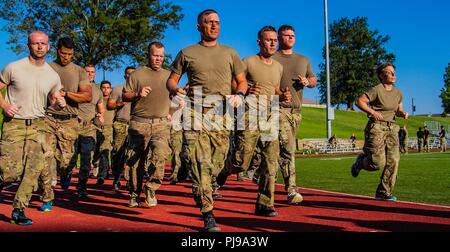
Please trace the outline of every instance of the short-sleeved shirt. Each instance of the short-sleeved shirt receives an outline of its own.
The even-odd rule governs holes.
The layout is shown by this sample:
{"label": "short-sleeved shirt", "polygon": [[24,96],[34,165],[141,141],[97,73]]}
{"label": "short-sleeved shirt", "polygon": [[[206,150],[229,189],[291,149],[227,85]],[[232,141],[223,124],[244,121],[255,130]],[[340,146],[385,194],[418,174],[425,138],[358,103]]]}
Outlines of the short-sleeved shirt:
{"label": "short-sleeved shirt", "polygon": [[86,121],[90,121],[94,119],[96,115],[97,109],[97,105],[103,103],[103,96],[101,91],[94,83],[92,86],[92,98],[91,102],[85,103],[80,103],[79,106],[79,112],[78,116],[83,120]]}
{"label": "short-sleeved shirt", "polygon": [[428,129],[425,129],[424,132],[424,138],[427,139],[429,138],[430,132]]}
{"label": "short-sleeved shirt", "polygon": [[[87,72],[79,66],[75,64],[71,63],[66,66],[62,66],[56,62],[50,62],[49,64],[58,74],[61,80],[64,91],[69,92],[78,92],[81,85],[90,85]],[[66,97],[65,96],[66,100],[67,106],[63,109],[59,111],[53,109],[49,106],[48,111],[55,114],[66,115],[78,115],[78,103]]]}
{"label": "short-sleeved shirt", "polygon": [[266,104],[270,104],[271,98],[275,93],[276,88],[280,85],[280,83],[283,73],[283,69],[282,65],[278,62],[273,59],[272,64],[266,64],[261,61],[258,55],[253,55],[243,60],[247,80],[250,86],[256,84],[257,81],[261,85],[261,90],[259,96],[266,96],[268,103]]}
{"label": "short-sleeved shirt", "polygon": [[446,131],[443,129],[441,129],[439,133],[439,137],[441,138],[445,138],[446,136]]}
{"label": "short-sleeved shirt", "polygon": [[[126,102],[124,106],[116,110],[116,113],[115,120],[124,121],[129,121],[130,119],[130,114],[131,104],[130,102]],[[112,92],[110,96],[110,99],[112,99],[116,101],[117,102],[122,102],[122,95],[125,84],[122,84],[122,85],[115,87]]]}
{"label": "short-sleeved shirt", "polygon": [[395,114],[398,109],[399,105],[402,101],[402,95],[401,91],[393,86],[392,90],[388,91],[384,88],[383,84],[379,84],[372,88],[364,94],[368,97],[371,108],[378,112],[382,114],[383,118],[383,121],[390,122],[395,122]]}
{"label": "short-sleeved shirt", "polygon": [[308,58],[295,52],[289,55],[283,54],[279,51],[272,57],[276,60],[283,66],[283,76],[281,82],[280,88],[283,89],[288,87],[292,95],[292,102],[289,103],[285,102],[281,103],[281,107],[290,108],[301,109],[303,100],[303,92],[304,86],[300,82],[298,76],[303,76],[307,78],[315,77],[310,62]]}
{"label": "short-sleeved shirt", "polygon": [[33,119],[43,117],[45,116],[45,110],[48,105],[48,95],[58,92],[61,88],[61,82],[57,73],[46,63],[40,66],[35,65],[31,63],[28,57],[8,64],[2,72],[0,77],[2,82],[7,85],[6,100],[8,103],[13,104],[20,108],[18,112],[14,116],[14,118],[21,119]]}
{"label": "short-sleeved shirt", "polygon": [[152,90],[146,97],[142,97],[132,102],[130,115],[145,118],[157,118],[166,117],[169,113],[170,104],[169,93],[166,87],[166,83],[170,75],[170,71],[163,69],[156,71],[151,68],[145,66],[140,68],[139,68],[130,75],[123,90],[125,92],[133,92],[138,93],[144,87],[150,86]]}
{"label": "short-sleeved shirt", "polygon": [[422,138],[423,140],[424,136],[424,132],[420,130],[418,131],[417,132],[416,136],[417,134],[417,138]]}
{"label": "short-sleeved shirt", "polygon": [[[209,47],[199,44],[195,44],[180,51],[171,66],[171,70],[179,75],[187,73],[189,83],[192,88],[202,87],[202,93],[203,97],[210,95],[219,95],[223,97],[231,94],[231,87],[232,77],[244,72],[244,66],[239,56],[235,50],[223,44],[219,44]],[[192,99],[193,94],[188,94]]]}

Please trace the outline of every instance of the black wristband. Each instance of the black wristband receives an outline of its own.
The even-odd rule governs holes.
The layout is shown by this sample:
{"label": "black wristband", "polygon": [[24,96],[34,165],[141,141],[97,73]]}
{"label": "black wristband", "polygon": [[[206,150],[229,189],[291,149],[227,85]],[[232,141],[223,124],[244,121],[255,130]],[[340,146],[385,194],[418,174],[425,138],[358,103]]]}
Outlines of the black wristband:
{"label": "black wristband", "polygon": [[243,99],[245,96],[245,95],[242,91],[238,91],[240,92],[237,92],[237,95],[242,97]]}

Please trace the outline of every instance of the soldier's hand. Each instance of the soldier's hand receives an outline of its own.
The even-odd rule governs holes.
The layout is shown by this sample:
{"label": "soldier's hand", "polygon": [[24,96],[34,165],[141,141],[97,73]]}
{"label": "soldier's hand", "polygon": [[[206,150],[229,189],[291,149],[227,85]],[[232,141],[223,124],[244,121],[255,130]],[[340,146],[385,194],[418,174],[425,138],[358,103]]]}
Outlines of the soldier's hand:
{"label": "soldier's hand", "polygon": [[384,118],[382,114],[376,111],[375,111],[371,114],[376,120],[381,121],[384,119]]}
{"label": "soldier's hand", "polygon": [[61,98],[56,99],[56,104],[61,108],[67,107],[65,106],[67,105],[65,99],[63,97],[59,97]]}
{"label": "soldier's hand", "polygon": [[243,103],[243,96],[241,95],[236,94],[236,95],[227,96],[228,98],[228,102],[232,107],[236,108],[242,105]]}
{"label": "soldier's hand", "polygon": [[184,107],[186,104],[185,98],[187,93],[185,89],[183,88],[178,88],[174,96],[173,91],[171,95],[172,102],[180,108]]}
{"label": "soldier's hand", "polygon": [[[186,89],[182,88],[178,88],[176,94],[178,96],[185,97],[183,96],[187,95],[187,93]],[[189,90],[189,87],[188,88]]]}
{"label": "soldier's hand", "polygon": [[22,106],[17,106],[13,104],[10,104],[6,102],[5,103],[2,107],[6,114],[10,117],[14,117],[15,114],[17,114],[21,107]]}
{"label": "soldier's hand", "polygon": [[103,124],[104,122],[104,118],[103,114],[99,113],[97,113],[96,116],[100,122],[101,123]]}
{"label": "soldier's hand", "polygon": [[68,92],[64,91],[64,89],[61,89],[59,92],[61,96],[61,97],[65,97],[67,93]]}
{"label": "soldier's hand", "polygon": [[152,91],[151,87],[147,86],[148,87],[143,87],[140,91],[139,93],[139,97],[145,97]]}
{"label": "soldier's hand", "polygon": [[401,117],[405,118],[403,119],[408,119],[409,115],[409,113],[407,112],[402,111],[401,113],[402,113]]}
{"label": "soldier's hand", "polygon": [[299,80],[302,85],[304,86],[308,86],[310,84],[308,79],[307,78],[300,75],[298,75]]}
{"label": "soldier's hand", "polygon": [[292,95],[290,91],[289,87],[285,87],[287,88],[281,89],[280,101],[281,100],[282,102],[286,102],[290,103],[292,100]]}
{"label": "soldier's hand", "polygon": [[185,95],[179,94],[181,95],[176,94],[178,95],[173,96],[171,103],[171,107],[178,109],[181,109],[185,107],[186,106]]}
{"label": "soldier's hand", "polygon": [[249,94],[255,95],[259,95],[261,91],[261,86],[259,82],[256,82],[254,85],[249,88]]}
{"label": "soldier's hand", "polygon": [[120,108],[126,105],[127,103],[128,102],[119,101],[117,103],[116,101],[116,106]]}
{"label": "soldier's hand", "polygon": [[193,88],[188,84],[186,84],[186,86],[182,88],[185,93],[186,96],[187,94],[193,92]]}

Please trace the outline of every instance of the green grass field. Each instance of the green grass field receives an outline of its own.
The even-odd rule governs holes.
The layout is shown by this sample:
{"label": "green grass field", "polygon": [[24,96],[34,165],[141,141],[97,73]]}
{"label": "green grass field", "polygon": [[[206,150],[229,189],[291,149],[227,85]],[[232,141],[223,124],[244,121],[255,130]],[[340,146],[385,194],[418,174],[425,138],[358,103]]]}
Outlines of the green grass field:
{"label": "green grass field", "polygon": [[[445,153],[425,153],[419,154],[413,153],[401,156],[398,178],[394,191],[399,200],[446,205],[450,205],[450,152]],[[297,174],[297,185],[301,187],[312,188],[330,191],[369,196],[373,197],[381,176],[381,171],[373,172],[369,172],[362,170],[360,174],[357,178],[353,178],[350,173],[350,168],[356,158],[354,156],[330,157],[315,157],[299,158],[296,160]],[[279,177],[278,183],[283,183]]]}

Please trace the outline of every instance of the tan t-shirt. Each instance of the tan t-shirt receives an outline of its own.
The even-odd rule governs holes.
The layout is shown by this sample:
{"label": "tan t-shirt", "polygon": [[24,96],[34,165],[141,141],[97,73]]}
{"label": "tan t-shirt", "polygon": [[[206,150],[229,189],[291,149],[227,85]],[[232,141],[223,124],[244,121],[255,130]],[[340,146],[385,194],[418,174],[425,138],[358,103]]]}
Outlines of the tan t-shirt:
{"label": "tan t-shirt", "polygon": [[17,114],[15,114],[14,118],[21,119],[33,119],[43,117],[45,116],[45,110],[48,105],[48,95],[58,92],[61,88],[61,82],[57,73],[46,63],[41,66],[37,66],[31,63],[28,57],[8,64],[2,72],[0,78],[3,83],[7,85],[6,96],[6,101],[11,104],[14,104],[20,108]]}
{"label": "tan t-shirt", "polygon": [[112,125],[114,120],[115,114],[115,110],[111,110],[107,109],[107,105],[108,97],[103,97],[103,103],[105,106],[104,122],[103,124],[104,126],[108,126]]}
{"label": "tan t-shirt", "polygon": [[246,76],[249,86],[253,85],[257,82],[261,85],[261,90],[259,96],[265,96],[268,105],[269,105],[273,95],[275,95],[275,90],[280,84],[283,72],[283,68],[281,64],[274,59],[270,65],[263,63],[260,59],[258,55],[253,55],[243,60],[245,68]]}
{"label": "tan t-shirt", "polygon": [[[231,85],[232,77],[244,72],[244,66],[239,56],[235,50],[225,45],[221,44],[211,47],[206,47],[200,44],[195,44],[180,51],[172,64],[171,70],[180,75],[187,73],[187,75],[190,86],[194,88],[198,86],[202,87],[203,97],[210,95],[219,95],[223,97],[231,94]],[[194,94],[187,94],[192,97]]]}
{"label": "tan t-shirt", "polygon": [[369,100],[369,104],[371,108],[378,112],[382,114],[384,119],[383,121],[391,122],[395,122],[395,113],[398,109],[399,105],[402,101],[402,96],[401,91],[394,87],[391,91],[387,91],[384,87],[382,83],[370,89],[370,90],[365,93]]}
{"label": "tan t-shirt", "polygon": [[257,82],[261,85],[261,89],[260,96],[263,95],[268,96],[269,100],[271,95],[275,95],[275,91],[276,87],[280,85],[281,80],[283,72],[283,68],[281,64],[275,60],[270,65],[263,63],[260,59],[258,55],[253,55],[243,60],[244,65],[246,70],[246,77],[250,87]]}
{"label": "tan t-shirt", "polygon": [[145,66],[134,71],[128,79],[124,88],[124,92],[133,92],[137,93],[144,87],[150,86],[152,90],[147,96],[138,99],[132,102],[130,115],[145,118],[159,118],[168,116],[170,104],[169,93],[166,87],[166,83],[171,72],[164,69],[157,71]]}
{"label": "tan t-shirt", "polygon": [[[49,65],[57,72],[60,77],[61,81],[64,91],[69,92],[79,92],[79,86],[84,85],[90,85],[87,72],[84,69],[77,65],[72,63],[66,66],[62,66],[55,62],[50,62]],[[48,108],[48,111],[55,114],[66,115],[78,115],[78,103],[66,97],[66,101],[67,105],[63,110],[57,111],[52,108]]]}
{"label": "tan t-shirt", "polygon": [[[116,110],[116,113],[115,120],[125,121],[129,121],[130,119],[130,114],[131,104],[130,102],[126,102],[124,106]],[[112,92],[110,98],[111,99],[116,101],[117,102],[122,102],[122,94],[125,84],[123,84],[123,85],[115,87]]]}
{"label": "tan t-shirt", "polygon": [[97,111],[97,105],[103,103],[103,96],[101,90],[96,86],[91,84],[92,88],[92,98],[91,102],[85,103],[80,103],[79,106],[79,112],[78,116],[83,120],[86,121],[90,121],[94,119]]}
{"label": "tan t-shirt", "polygon": [[283,90],[285,87],[289,87],[292,95],[292,102],[290,103],[283,102],[281,105],[282,107],[291,108],[296,108],[301,109],[302,104],[303,100],[303,86],[298,79],[299,74],[300,75],[308,78],[315,77],[309,59],[304,56],[294,52],[293,54],[289,55],[285,55],[278,51],[273,57],[276,60],[283,66],[283,75],[280,86]]}

